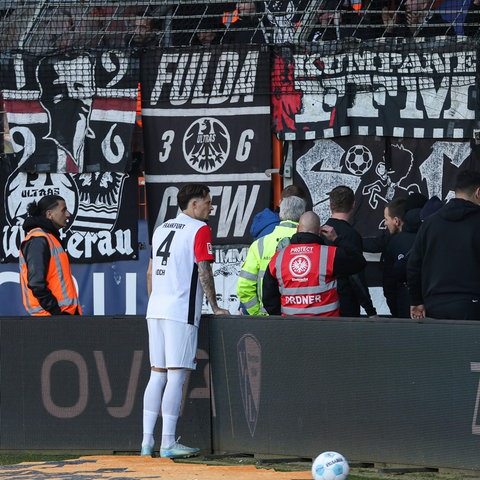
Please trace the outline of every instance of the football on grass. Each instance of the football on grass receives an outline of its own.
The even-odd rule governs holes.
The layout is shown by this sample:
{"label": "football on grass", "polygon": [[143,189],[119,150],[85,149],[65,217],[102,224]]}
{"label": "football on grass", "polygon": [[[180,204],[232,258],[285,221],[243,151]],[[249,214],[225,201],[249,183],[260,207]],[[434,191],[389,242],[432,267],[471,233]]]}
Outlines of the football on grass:
{"label": "football on grass", "polygon": [[347,461],[340,453],[328,451],[329,452],[324,452],[317,456],[312,465],[312,474],[314,480],[344,480],[348,478],[349,470],[349,466]]}

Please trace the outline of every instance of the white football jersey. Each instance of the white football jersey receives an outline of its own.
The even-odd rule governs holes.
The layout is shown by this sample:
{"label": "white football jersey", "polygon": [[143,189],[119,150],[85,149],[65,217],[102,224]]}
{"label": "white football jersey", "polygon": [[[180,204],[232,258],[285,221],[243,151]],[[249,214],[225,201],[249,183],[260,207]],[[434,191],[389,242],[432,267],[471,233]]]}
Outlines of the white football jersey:
{"label": "white football jersey", "polygon": [[198,276],[198,262],[206,260],[213,261],[211,241],[211,231],[205,222],[194,219],[182,212],[174,219],[165,222],[156,228],[152,240],[152,291],[149,299],[147,311],[147,318],[165,318],[199,326],[203,296],[203,291]]}

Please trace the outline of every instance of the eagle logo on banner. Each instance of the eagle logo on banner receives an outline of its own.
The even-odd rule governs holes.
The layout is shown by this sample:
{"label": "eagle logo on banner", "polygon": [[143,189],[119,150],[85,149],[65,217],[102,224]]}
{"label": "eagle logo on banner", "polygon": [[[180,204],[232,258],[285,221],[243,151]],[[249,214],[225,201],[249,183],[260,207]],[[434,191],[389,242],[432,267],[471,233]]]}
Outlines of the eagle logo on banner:
{"label": "eagle logo on banner", "polygon": [[[7,178],[4,185],[4,221],[0,234],[0,257],[3,262],[17,260],[20,244],[25,235],[22,227],[27,214],[28,205],[46,195],[59,195],[64,198],[71,216],[68,224],[62,231],[62,237],[72,261],[77,263],[88,262],[100,262],[131,259],[138,256],[136,208],[136,182],[127,174],[116,172],[100,172],[80,174],[40,173],[21,172],[17,167]],[[0,214],[0,226],[3,221]]]}
{"label": "eagle logo on banner", "polygon": [[215,118],[208,117],[204,117],[193,122],[184,135],[183,148],[184,157],[189,165],[198,172],[209,173],[217,170],[224,165],[228,157],[230,150],[230,136],[227,129],[224,124]]}

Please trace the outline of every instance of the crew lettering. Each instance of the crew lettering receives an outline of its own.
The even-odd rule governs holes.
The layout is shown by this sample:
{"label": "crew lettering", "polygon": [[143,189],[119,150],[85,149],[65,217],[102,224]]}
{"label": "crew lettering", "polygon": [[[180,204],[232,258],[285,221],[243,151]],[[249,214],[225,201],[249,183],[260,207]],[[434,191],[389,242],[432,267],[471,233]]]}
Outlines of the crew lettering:
{"label": "crew lettering", "polygon": [[[252,185],[214,186],[210,187],[213,209],[211,215],[211,219],[218,219],[216,237],[219,238],[226,238],[233,232],[233,236],[243,239],[249,222],[253,214],[260,189],[260,185]],[[176,198],[178,191],[177,187],[171,186],[164,191],[160,206],[156,224],[160,224],[166,221],[167,217],[172,217],[177,215],[178,210]]]}

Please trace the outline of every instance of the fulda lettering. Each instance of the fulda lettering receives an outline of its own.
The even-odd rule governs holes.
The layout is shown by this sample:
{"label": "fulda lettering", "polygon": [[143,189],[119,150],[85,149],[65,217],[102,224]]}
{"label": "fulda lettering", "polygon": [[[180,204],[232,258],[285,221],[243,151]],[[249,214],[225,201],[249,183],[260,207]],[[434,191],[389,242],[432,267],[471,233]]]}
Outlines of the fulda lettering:
{"label": "fulda lettering", "polygon": [[[210,52],[170,52],[162,55],[158,64],[157,77],[150,96],[150,106],[155,106],[162,99],[168,99],[171,105],[180,106],[187,103],[216,105],[226,103],[237,103],[241,101],[248,103],[253,102],[259,51],[251,50],[244,56],[234,51],[223,51],[219,57],[212,57]],[[212,81],[207,81],[207,73],[212,75]]]}

